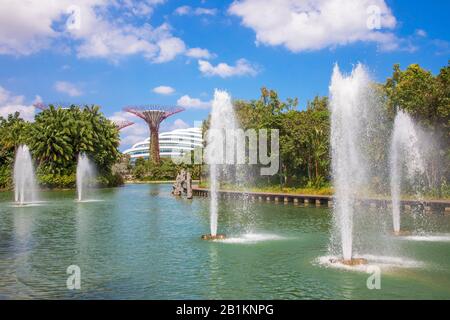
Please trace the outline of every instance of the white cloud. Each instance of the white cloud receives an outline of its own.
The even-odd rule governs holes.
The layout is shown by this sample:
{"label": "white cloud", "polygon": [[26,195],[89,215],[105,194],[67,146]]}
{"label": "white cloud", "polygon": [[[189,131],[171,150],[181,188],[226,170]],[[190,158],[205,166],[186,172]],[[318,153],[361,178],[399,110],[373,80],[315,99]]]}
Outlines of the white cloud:
{"label": "white cloud", "polygon": [[113,121],[124,121],[126,120],[134,122],[134,124],[125,128],[120,131],[121,140],[120,145],[120,149],[124,150],[130,147],[134,144],[138,142],[142,141],[149,137],[149,130],[147,125],[144,121],[137,117],[127,112],[122,111],[118,111],[113,114],[114,115],[108,118]]}
{"label": "white cloud", "polygon": [[251,65],[246,59],[240,59],[236,61],[235,66],[231,66],[225,63],[220,63],[214,66],[209,62],[204,60],[198,60],[199,69],[201,73],[207,76],[218,76],[224,78],[235,76],[239,76],[248,75],[252,76],[257,75],[258,71],[256,67]]}
{"label": "white cloud", "polygon": [[216,15],[217,13],[217,9],[213,8],[197,8],[194,10],[194,14],[197,15]]}
{"label": "white cloud", "polygon": [[64,9],[68,7],[67,3],[51,3],[54,1],[24,1],[4,0],[0,2],[0,54],[27,55],[38,51],[49,46],[51,42],[58,34],[52,27],[52,22],[61,17]]}
{"label": "white cloud", "polygon": [[19,112],[21,118],[27,121],[32,121],[34,120],[35,110],[34,106],[30,105],[7,105],[3,106],[0,106],[0,116],[1,116],[5,118],[10,114],[14,114],[15,112]]}
{"label": "white cloud", "polygon": [[167,1],[165,0],[147,0],[141,1],[143,0],[134,1],[127,0],[120,2],[120,3],[134,15],[137,16],[148,16],[152,14],[156,5],[165,3]]}
{"label": "white cloud", "polygon": [[183,129],[191,127],[186,123],[186,122],[181,119],[177,118],[179,119],[174,120],[173,124],[169,127],[169,130]]}
{"label": "white cloud", "polygon": [[175,92],[175,89],[169,86],[166,86],[162,85],[157,87],[156,87],[152,89],[153,92],[158,94],[167,95],[171,94]]}
{"label": "white cloud", "polygon": [[[32,105],[25,105],[25,98],[22,94],[17,96],[12,94],[11,92],[0,86],[0,116],[7,118],[6,117],[10,114],[17,112],[19,112],[21,117],[25,120],[30,121],[34,120],[35,111],[35,107]],[[41,99],[39,96],[36,96],[35,102]]]}
{"label": "white cloud", "polygon": [[57,81],[56,83],[55,81],[54,88],[59,92],[64,93],[72,97],[74,97],[79,96],[83,94],[82,91],[73,84],[69,82],[65,81]]}
{"label": "white cloud", "polygon": [[184,15],[190,14],[190,13],[192,9],[190,6],[184,5],[185,6],[181,6],[175,9],[174,13],[181,16]]}
{"label": "white cloud", "polygon": [[120,144],[120,149],[123,151],[127,149],[132,147],[135,144],[139,142],[144,141],[147,137],[148,139],[148,135],[136,135],[131,133],[123,132],[128,128],[132,128],[136,129],[135,125],[123,129],[120,133],[121,137]]}
{"label": "white cloud", "polygon": [[[149,0],[145,1],[129,0],[114,1],[100,0],[80,0],[75,3],[71,0],[31,0],[27,1],[1,0],[0,5],[0,54],[27,55],[52,47],[55,51],[70,51],[74,50],[79,58],[104,58],[116,63],[123,57],[130,55],[141,55],[153,62],[161,63],[169,61],[186,51],[183,40],[173,35],[168,24],[164,23],[156,28],[147,23],[141,23],[137,26],[135,16],[149,16],[155,6],[166,1],[163,0]],[[71,21],[76,23],[66,24]],[[72,12],[79,12],[79,15]]]}
{"label": "white cloud", "polygon": [[185,52],[186,48],[184,43],[181,39],[173,37],[165,38],[157,42],[159,49],[159,55],[153,59],[154,62],[159,63],[167,62],[173,60],[176,56]]}
{"label": "white cloud", "polygon": [[193,8],[189,6],[185,5],[179,7],[175,9],[174,13],[181,16],[186,15],[194,15],[198,16],[203,15],[209,15],[211,16],[216,15],[218,10],[214,8],[203,8],[201,7]]}
{"label": "white cloud", "polygon": [[425,30],[421,29],[417,29],[415,32],[416,35],[420,37],[427,37],[427,32]]}
{"label": "white cloud", "polygon": [[14,96],[12,93],[1,86],[0,87],[0,103],[1,105],[6,104],[22,104],[24,100],[24,96],[20,95],[21,96]]}
{"label": "white cloud", "polygon": [[43,100],[41,96],[40,95],[36,95],[34,101],[33,100],[33,105],[35,104],[39,104],[37,103],[42,104],[43,102]]}
{"label": "white cloud", "polygon": [[434,46],[436,50],[435,54],[438,55],[449,55],[450,53],[450,42],[449,42],[445,40],[437,39],[435,39],[431,41],[432,45]]}
{"label": "white cloud", "polygon": [[[283,46],[294,52],[317,50],[361,41],[378,43],[382,50],[390,50],[399,48],[396,37],[392,32],[381,31],[385,29],[393,29],[396,25],[396,19],[384,0],[281,0],[277,1],[263,0],[236,0],[229,7],[229,13],[240,17],[243,25],[255,31],[257,43],[273,46]],[[369,28],[372,24],[368,23],[374,14],[373,7],[379,12],[380,29]]]}
{"label": "white cloud", "polygon": [[177,105],[183,107],[187,109],[192,108],[201,109],[205,109],[210,107],[212,102],[208,101],[203,101],[197,98],[192,98],[188,95],[184,95],[177,100]]}
{"label": "white cloud", "polygon": [[192,58],[201,59],[209,59],[214,57],[214,54],[210,53],[207,49],[199,48],[191,48],[187,50],[186,55],[187,56]]}

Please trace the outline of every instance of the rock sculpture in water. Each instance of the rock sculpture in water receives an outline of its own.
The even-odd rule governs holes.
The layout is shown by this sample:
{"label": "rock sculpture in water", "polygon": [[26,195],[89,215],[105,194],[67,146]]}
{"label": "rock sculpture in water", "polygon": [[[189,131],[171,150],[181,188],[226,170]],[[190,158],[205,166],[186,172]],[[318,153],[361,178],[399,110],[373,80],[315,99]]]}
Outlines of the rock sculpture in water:
{"label": "rock sculpture in water", "polygon": [[186,184],[186,189],[187,199],[192,199],[193,195],[192,188],[192,180],[190,172],[189,171],[186,173],[185,186]]}
{"label": "rock sculpture in water", "polygon": [[172,195],[179,196],[186,195],[188,199],[192,199],[193,194],[192,193],[192,180],[190,172],[184,170],[180,170],[182,171],[177,175],[176,180],[173,185]]}

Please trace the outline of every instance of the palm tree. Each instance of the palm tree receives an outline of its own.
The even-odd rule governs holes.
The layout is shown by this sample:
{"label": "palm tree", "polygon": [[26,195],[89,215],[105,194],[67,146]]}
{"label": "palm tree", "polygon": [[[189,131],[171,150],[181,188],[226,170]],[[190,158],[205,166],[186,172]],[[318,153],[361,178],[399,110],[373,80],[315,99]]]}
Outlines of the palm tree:
{"label": "palm tree", "polygon": [[118,158],[121,155],[117,149],[119,144],[119,135],[117,129],[112,122],[105,118],[98,106],[87,106],[82,109],[80,107],[73,105],[68,108],[56,107],[51,105],[45,110],[36,116],[36,120],[33,126],[33,133],[31,139],[31,149],[40,166],[45,167],[48,172],[60,174],[63,173],[73,172],[76,165],[77,158],[79,153],[84,152],[90,154],[101,171],[108,171]]}

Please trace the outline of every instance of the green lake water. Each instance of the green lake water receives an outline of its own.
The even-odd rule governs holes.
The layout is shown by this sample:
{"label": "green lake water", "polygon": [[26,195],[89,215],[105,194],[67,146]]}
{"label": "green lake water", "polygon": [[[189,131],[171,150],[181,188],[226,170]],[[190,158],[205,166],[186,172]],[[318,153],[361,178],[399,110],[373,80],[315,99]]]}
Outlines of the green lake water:
{"label": "green lake water", "polygon": [[[99,201],[81,203],[75,202],[75,191],[41,192],[40,199],[44,201],[36,206],[14,207],[12,193],[0,193],[0,299],[31,299],[35,298],[68,299],[287,299],[450,299],[450,216],[429,216],[421,230],[426,236],[399,238],[385,234],[382,241],[373,238],[369,260],[381,261],[381,289],[368,290],[366,282],[370,274],[362,270],[339,268],[326,263],[329,250],[332,217],[329,209],[297,206],[293,204],[255,203],[251,204],[236,200],[220,203],[219,218],[219,232],[228,234],[228,240],[221,242],[202,241],[199,236],[209,232],[208,198],[180,199],[170,195],[171,186],[166,184],[144,184],[91,191],[91,197]],[[67,268],[71,265],[78,265],[81,271],[81,290],[70,290],[66,288]],[[387,214],[374,212],[366,226],[389,220],[376,218]],[[402,223],[407,226],[414,226],[418,221],[406,215]],[[354,237],[365,238],[364,233]]]}

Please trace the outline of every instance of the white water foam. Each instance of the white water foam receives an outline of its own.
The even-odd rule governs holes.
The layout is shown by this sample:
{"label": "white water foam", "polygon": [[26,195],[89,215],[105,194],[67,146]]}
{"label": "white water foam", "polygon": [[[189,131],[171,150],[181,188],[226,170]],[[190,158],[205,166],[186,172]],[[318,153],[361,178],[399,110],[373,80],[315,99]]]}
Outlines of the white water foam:
{"label": "white water foam", "polygon": [[359,63],[348,76],[344,76],[336,64],[334,68],[330,88],[331,132],[332,165],[333,185],[335,192],[335,196],[333,212],[333,230],[338,233],[332,239],[334,248],[339,247],[343,258],[349,261],[353,256],[353,222],[355,197],[366,184],[367,165],[363,158],[362,141],[367,134],[364,120],[372,109],[367,100],[370,79],[364,67]]}
{"label": "white water foam", "polygon": [[16,151],[13,176],[14,182],[15,202],[21,205],[29,204],[37,202],[37,188],[31,154],[29,148],[25,145],[20,145]]}
{"label": "white water foam", "polygon": [[44,204],[48,201],[36,201],[32,202],[16,203],[11,203],[8,207],[19,208],[36,207],[46,205]]}
{"label": "white water foam", "polygon": [[287,239],[284,237],[282,237],[278,235],[272,234],[247,233],[249,234],[244,234],[238,237],[234,237],[228,238],[221,240],[216,240],[219,242],[235,244],[252,244],[260,242],[269,241],[273,241]]}
{"label": "white water foam", "polygon": [[213,236],[217,234],[218,222],[218,192],[220,185],[220,179],[225,175],[228,168],[224,163],[224,156],[229,157],[233,152],[233,145],[227,143],[224,151],[223,148],[226,133],[225,130],[232,130],[231,132],[239,127],[231,100],[230,95],[225,91],[215,89],[214,98],[212,105],[210,127],[208,131],[207,137],[206,158],[209,165],[210,183],[210,232]]}
{"label": "white water foam", "polygon": [[438,234],[436,235],[414,235],[397,237],[401,240],[417,241],[432,242],[450,242],[450,234]]}
{"label": "white water foam", "polygon": [[333,261],[337,261],[341,257],[331,256],[323,256],[316,259],[314,263],[322,266],[350,271],[364,272],[368,272],[372,267],[378,267],[385,270],[387,269],[400,268],[425,268],[425,263],[401,257],[370,255],[355,255],[356,258],[362,258],[366,259],[369,263],[358,265],[352,266],[346,265],[340,262],[330,262]]}
{"label": "white water foam", "polygon": [[87,189],[95,183],[95,176],[96,178],[95,169],[93,163],[89,159],[85,153],[80,153],[78,157],[77,169],[76,174],[77,198],[79,202],[87,202],[88,191]]}
{"label": "white water foam", "polygon": [[402,164],[405,164],[407,169],[405,178],[412,184],[417,200],[421,200],[420,190],[418,185],[414,185],[415,178],[424,173],[425,169],[421,153],[420,154],[419,136],[415,125],[411,117],[406,113],[402,111],[398,111],[397,115],[394,122],[394,128],[390,150],[390,178],[392,202],[393,226],[395,232],[400,232],[400,206],[402,173]]}
{"label": "white water foam", "polygon": [[86,200],[75,200],[76,202],[81,203],[89,203],[98,202],[102,202],[105,200],[97,199],[88,199]]}

